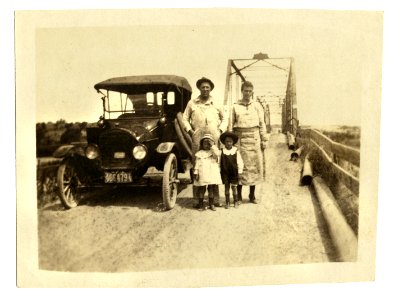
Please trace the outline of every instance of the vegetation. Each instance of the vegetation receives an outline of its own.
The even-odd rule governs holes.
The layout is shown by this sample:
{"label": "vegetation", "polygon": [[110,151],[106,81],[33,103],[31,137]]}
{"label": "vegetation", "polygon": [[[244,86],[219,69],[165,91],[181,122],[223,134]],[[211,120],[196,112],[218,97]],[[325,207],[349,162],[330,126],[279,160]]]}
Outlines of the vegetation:
{"label": "vegetation", "polygon": [[357,148],[360,148],[360,127],[354,126],[333,126],[330,128],[318,128],[316,129],[322,132],[322,133],[334,141],[345,145]]}
{"label": "vegetation", "polygon": [[57,169],[57,165],[46,168],[37,168],[37,181],[36,179],[37,187],[37,207],[40,208],[44,207],[49,204],[52,204],[60,200],[56,192],[57,190],[56,179]]}
{"label": "vegetation", "polygon": [[[65,120],[61,119],[54,123],[52,122],[42,122],[36,124],[36,154],[37,158],[44,159],[41,157],[47,157],[52,156],[53,152],[62,144],[66,144],[74,142],[83,142],[86,138],[86,130],[87,122],[67,123]],[[57,165],[45,168],[37,168],[37,191],[38,207],[40,208],[59,200],[56,191],[56,179]]]}
{"label": "vegetation", "polygon": [[48,156],[52,156],[52,153],[62,144],[67,144],[73,142],[83,142],[86,138],[86,130],[87,122],[67,123],[65,120],[61,119],[54,123],[50,122],[44,123],[44,122],[36,124],[36,156],[39,157]]}

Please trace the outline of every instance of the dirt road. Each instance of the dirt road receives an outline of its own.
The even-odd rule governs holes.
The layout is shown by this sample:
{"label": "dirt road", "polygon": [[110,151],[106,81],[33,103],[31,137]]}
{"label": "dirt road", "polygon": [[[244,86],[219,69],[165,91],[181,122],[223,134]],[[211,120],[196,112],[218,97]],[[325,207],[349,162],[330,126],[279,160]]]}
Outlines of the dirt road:
{"label": "dirt road", "polygon": [[232,207],[228,210],[219,207],[216,212],[208,210],[203,212],[193,209],[194,200],[190,198],[191,194],[190,187],[180,193],[181,197],[173,210],[163,212],[157,209],[160,198],[160,189],[122,189],[95,196],[82,206],[69,210],[63,210],[59,203],[39,210],[39,261],[41,269],[50,270],[84,272],[116,272],[164,270],[190,268],[208,268],[308,263],[335,261],[336,255],[329,238],[319,208],[308,187],[299,185],[301,163],[290,161],[290,153],[285,142],[284,135],[272,135],[266,152],[267,166],[267,179],[262,184],[258,193],[259,204],[244,203],[237,209]]}

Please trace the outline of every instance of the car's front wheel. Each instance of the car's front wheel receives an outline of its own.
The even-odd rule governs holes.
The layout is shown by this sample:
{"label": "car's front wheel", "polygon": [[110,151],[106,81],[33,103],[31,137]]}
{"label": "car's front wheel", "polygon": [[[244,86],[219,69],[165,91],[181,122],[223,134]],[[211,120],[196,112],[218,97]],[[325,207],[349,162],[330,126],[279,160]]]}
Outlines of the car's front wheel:
{"label": "car's front wheel", "polygon": [[164,170],[162,186],[162,196],[164,205],[168,210],[174,208],[176,201],[177,196],[178,186],[177,160],[175,154],[172,153],[167,156],[164,166]]}
{"label": "car's front wheel", "polygon": [[78,187],[80,183],[78,175],[72,162],[67,160],[62,162],[58,169],[57,178],[57,182],[59,195],[62,203],[66,208],[73,208],[79,205],[78,193]]}

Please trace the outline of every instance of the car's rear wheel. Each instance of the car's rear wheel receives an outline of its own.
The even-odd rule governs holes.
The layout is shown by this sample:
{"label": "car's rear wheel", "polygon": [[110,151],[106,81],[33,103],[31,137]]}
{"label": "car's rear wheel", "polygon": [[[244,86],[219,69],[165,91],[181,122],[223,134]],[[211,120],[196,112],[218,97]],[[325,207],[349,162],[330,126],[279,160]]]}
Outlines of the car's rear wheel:
{"label": "car's rear wheel", "polygon": [[72,162],[67,160],[62,162],[58,169],[57,178],[58,191],[62,204],[67,208],[73,208],[79,205],[78,192],[78,187],[80,183],[78,175]]}
{"label": "car's rear wheel", "polygon": [[166,209],[170,209],[174,208],[176,202],[178,187],[178,182],[177,163],[176,156],[172,153],[167,156],[164,166],[164,170],[162,186],[162,193],[163,203]]}

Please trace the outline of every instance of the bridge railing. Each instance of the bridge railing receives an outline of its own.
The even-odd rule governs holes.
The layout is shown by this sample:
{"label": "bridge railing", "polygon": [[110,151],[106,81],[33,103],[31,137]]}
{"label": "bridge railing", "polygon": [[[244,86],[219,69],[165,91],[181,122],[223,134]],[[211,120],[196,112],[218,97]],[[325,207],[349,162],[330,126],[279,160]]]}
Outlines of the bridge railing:
{"label": "bridge railing", "polygon": [[304,162],[304,168],[311,163],[313,171],[312,181],[313,189],[322,209],[323,215],[328,225],[329,231],[340,257],[342,261],[354,261],[357,259],[358,243],[357,238],[358,234],[359,214],[359,180],[360,150],[334,141],[319,131],[309,128],[298,128],[296,136],[296,146],[302,146],[305,157]]}
{"label": "bridge railing", "polygon": [[319,157],[323,160],[323,163],[328,171],[330,176],[335,176],[335,179],[341,182],[351,191],[357,196],[359,195],[359,183],[358,172],[360,165],[360,152],[358,149],[341,144],[332,140],[317,130],[311,129],[300,129],[296,138],[296,142],[302,144],[306,144],[313,149],[314,149],[319,153]]}
{"label": "bridge railing", "polygon": [[56,178],[57,170],[61,160],[56,158],[50,157],[45,157],[41,158],[37,158],[37,172],[36,176],[37,188],[37,204],[38,208],[42,207],[49,203],[53,202],[56,197]]}

